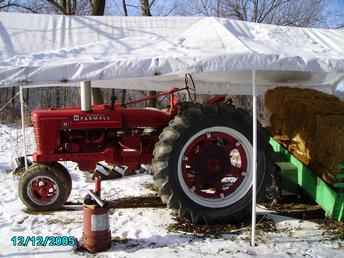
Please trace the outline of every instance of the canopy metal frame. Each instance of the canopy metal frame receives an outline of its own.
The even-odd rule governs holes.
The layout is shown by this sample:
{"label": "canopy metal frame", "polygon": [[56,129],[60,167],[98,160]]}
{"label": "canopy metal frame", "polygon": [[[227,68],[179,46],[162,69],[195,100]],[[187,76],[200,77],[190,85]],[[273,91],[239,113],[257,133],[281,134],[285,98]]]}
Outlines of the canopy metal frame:
{"label": "canopy metal frame", "polygon": [[256,72],[254,69],[252,72],[252,114],[253,112],[252,119],[252,135],[253,133],[252,142],[253,161],[252,172],[253,176],[252,177],[252,210],[251,214],[252,218],[251,225],[251,246],[255,248],[256,242],[255,244],[256,228],[256,204],[257,200],[256,199],[257,193],[256,184],[257,186],[256,180],[257,182],[257,113],[256,92]]}

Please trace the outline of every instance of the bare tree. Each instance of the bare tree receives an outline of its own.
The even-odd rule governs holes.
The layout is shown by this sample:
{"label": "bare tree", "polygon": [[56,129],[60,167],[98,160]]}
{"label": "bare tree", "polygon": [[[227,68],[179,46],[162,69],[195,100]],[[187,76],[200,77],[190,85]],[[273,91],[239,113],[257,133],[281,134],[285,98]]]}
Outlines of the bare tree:
{"label": "bare tree", "polygon": [[297,26],[309,26],[318,25],[324,21],[323,12],[325,0],[305,0],[301,1],[297,0],[191,0],[182,5],[179,11],[180,14],[189,15],[199,15],[210,16],[227,17],[240,20],[247,21],[280,25]]}

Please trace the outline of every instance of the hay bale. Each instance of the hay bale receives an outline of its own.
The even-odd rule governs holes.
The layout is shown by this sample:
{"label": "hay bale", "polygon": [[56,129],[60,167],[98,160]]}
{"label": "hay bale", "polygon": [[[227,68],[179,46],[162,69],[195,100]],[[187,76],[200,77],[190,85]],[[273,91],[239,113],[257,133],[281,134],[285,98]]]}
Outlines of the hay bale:
{"label": "hay bale", "polygon": [[291,153],[306,165],[307,165],[330,184],[334,183],[334,176],[340,172],[338,164],[344,161],[344,102],[340,101],[337,97],[314,90],[284,87],[280,87],[268,91],[265,96],[265,105],[271,114],[270,122],[271,122],[270,132],[277,140],[287,147]]}

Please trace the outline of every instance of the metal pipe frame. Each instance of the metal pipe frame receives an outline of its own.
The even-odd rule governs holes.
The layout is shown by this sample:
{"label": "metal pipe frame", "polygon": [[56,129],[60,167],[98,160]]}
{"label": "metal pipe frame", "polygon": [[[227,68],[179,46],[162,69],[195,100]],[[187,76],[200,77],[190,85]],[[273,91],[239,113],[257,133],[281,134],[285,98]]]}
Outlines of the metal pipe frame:
{"label": "metal pipe frame", "polygon": [[24,151],[24,158],[25,170],[29,169],[28,168],[27,153],[26,137],[25,122],[25,118],[24,101],[23,92],[23,88],[24,87],[20,86],[20,92],[19,90],[20,99],[21,117],[21,122],[23,139]]}
{"label": "metal pipe frame", "polygon": [[255,244],[256,230],[256,194],[257,190],[256,188],[257,182],[256,184],[257,178],[257,113],[256,92],[256,70],[252,71],[252,104],[253,114],[252,119],[253,141],[253,158],[252,175],[253,173],[252,180],[252,212],[251,233],[251,246],[255,248],[256,242]]}

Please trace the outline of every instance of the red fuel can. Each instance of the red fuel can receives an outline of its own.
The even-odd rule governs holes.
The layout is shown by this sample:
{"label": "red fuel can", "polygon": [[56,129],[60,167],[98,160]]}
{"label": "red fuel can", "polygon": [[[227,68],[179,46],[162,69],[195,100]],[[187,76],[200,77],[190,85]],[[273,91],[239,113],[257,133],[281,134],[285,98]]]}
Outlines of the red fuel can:
{"label": "red fuel can", "polygon": [[84,204],[83,211],[84,216],[83,221],[83,233],[82,240],[83,238],[82,244],[83,248],[92,253],[94,253],[108,250],[111,246],[112,242],[111,241],[111,233],[109,225],[109,220],[108,209],[105,207],[100,207],[97,205],[92,205]]}

